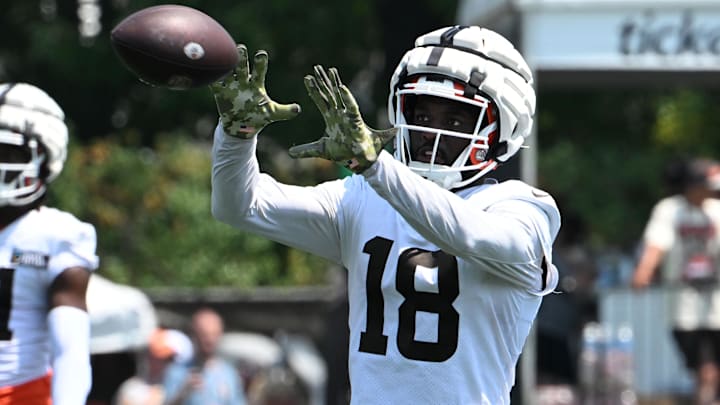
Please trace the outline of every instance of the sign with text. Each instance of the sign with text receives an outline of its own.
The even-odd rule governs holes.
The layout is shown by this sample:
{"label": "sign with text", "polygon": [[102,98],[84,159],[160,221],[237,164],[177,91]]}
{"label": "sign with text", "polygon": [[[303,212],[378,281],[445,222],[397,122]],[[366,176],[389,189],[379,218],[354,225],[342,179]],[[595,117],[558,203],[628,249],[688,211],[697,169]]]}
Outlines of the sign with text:
{"label": "sign with text", "polygon": [[524,14],[523,41],[523,51],[531,64],[538,69],[553,70],[601,69],[686,71],[709,71],[720,70],[720,10],[695,9],[625,10],[605,10],[589,12],[571,8],[570,10],[538,10]]}

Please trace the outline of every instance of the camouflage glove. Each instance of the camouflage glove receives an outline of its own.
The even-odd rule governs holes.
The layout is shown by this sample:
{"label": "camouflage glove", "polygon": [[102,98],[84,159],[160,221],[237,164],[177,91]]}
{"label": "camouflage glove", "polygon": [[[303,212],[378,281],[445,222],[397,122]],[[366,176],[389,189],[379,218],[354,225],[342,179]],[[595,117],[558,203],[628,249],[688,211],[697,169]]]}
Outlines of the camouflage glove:
{"label": "camouflage glove", "polygon": [[268,55],[266,51],[260,50],[255,53],[252,73],[250,73],[247,48],[241,44],[237,46],[239,61],[232,74],[210,86],[214,97],[224,130],[227,135],[248,139],[254,136],[265,126],[275,121],[292,119],[301,112],[299,104],[279,104],[270,99],[265,88],[265,79],[268,63]]}
{"label": "camouflage glove", "polygon": [[341,82],[338,72],[335,68],[330,68],[328,76],[322,66],[314,66],[314,76],[310,75],[305,77],[305,85],[308,93],[320,111],[325,122],[325,136],[315,142],[291,147],[289,151],[290,155],[295,158],[310,157],[319,157],[334,161],[348,168],[356,173],[360,173],[370,167],[385,144],[394,137],[396,130],[392,128],[387,130],[373,130],[365,124],[359,111],[359,107],[349,89]]}

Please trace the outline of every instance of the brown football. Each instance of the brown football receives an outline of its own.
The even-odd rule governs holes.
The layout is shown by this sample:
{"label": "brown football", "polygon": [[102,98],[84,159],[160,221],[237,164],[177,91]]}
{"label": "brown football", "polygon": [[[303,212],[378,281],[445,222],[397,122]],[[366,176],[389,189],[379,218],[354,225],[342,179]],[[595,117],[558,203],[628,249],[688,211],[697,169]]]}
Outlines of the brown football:
{"label": "brown football", "polygon": [[116,53],[126,66],[144,82],[151,85],[180,90],[205,86],[229,74],[239,61],[235,41],[222,25],[206,14],[196,9],[181,5],[167,4],[142,9],[128,16],[115,26],[111,32],[111,42]]}

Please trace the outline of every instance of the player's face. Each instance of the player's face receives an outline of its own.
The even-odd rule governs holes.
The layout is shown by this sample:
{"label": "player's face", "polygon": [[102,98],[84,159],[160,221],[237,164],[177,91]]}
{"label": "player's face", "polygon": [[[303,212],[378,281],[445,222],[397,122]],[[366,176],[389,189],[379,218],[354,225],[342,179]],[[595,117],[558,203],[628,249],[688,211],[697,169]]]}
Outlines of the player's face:
{"label": "player's face", "polygon": [[196,345],[196,350],[198,350],[200,355],[207,357],[211,356],[215,353],[223,334],[223,327],[221,319],[217,316],[213,314],[202,313],[193,320],[193,332]]}
{"label": "player's face", "polygon": [[[460,102],[455,102],[441,97],[427,96],[417,96],[415,107],[409,119],[410,124],[420,126],[466,133],[471,134],[474,130],[479,116],[480,108]],[[431,159],[435,140],[437,133],[432,132],[410,131],[410,147],[413,160],[429,163]],[[436,158],[434,164],[451,165],[462,151],[469,145],[469,139],[445,135],[440,139]]]}

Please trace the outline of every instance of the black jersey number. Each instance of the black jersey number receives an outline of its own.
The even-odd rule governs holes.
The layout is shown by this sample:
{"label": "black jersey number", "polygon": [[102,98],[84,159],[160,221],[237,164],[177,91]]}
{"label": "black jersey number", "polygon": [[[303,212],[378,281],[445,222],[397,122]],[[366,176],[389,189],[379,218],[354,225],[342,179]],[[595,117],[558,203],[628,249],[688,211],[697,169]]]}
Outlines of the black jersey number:
{"label": "black jersey number", "polygon": [[[456,258],[441,251],[432,252],[416,248],[403,250],[398,259],[396,278],[396,289],[405,299],[398,309],[399,315],[397,338],[398,349],[404,357],[415,360],[441,362],[450,358],[456,351],[458,342],[459,314],[452,305],[459,293],[457,262]],[[364,245],[363,252],[370,255],[366,277],[367,317],[366,330],[361,334],[359,351],[384,355],[387,349],[387,336],[383,335],[384,313],[384,301],[381,288],[381,280],[393,241],[380,237],[375,237]],[[436,342],[419,341],[415,339],[416,323],[416,316],[418,312],[437,314],[438,325]],[[418,266],[437,269],[437,292],[418,291],[415,287],[415,276]]]}
{"label": "black jersey number", "polygon": [[9,328],[9,322],[11,309],[14,277],[15,270],[10,268],[1,268],[0,271],[0,341],[12,340],[12,332]]}

